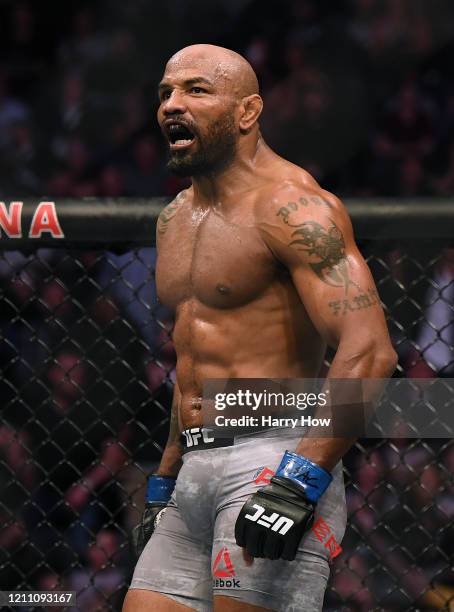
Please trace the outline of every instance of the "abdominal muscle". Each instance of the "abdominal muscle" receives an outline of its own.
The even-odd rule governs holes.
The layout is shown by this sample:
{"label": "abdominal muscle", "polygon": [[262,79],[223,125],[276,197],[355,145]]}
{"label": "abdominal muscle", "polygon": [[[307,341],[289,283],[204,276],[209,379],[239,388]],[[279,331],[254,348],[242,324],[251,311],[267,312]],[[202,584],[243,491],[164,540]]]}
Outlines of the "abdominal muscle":
{"label": "abdominal muscle", "polygon": [[179,306],[173,335],[177,358],[177,381],[181,394],[179,414],[181,429],[203,426],[202,409],[203,384],[207,379],[220,378],[315,378],[319,371],[325,350],[325,346],[310,322],[301,303],[295,303],[293,308],[283,308],[278,304],[255,302],[239,308],[225,310],[209,308],[192,298]]}

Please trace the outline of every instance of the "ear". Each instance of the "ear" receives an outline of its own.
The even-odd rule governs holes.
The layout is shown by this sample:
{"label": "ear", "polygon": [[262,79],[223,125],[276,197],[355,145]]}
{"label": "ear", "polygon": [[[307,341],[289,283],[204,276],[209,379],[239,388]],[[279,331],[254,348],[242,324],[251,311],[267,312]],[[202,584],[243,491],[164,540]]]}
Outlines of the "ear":
{"label": "ear", "polygon": [[257,121],[263,109],[263,102],[261,97],[257,94],[254,94],[242,99],[240,110],[240,115],[239,126],[241,131],[246,132],[250,130]]}

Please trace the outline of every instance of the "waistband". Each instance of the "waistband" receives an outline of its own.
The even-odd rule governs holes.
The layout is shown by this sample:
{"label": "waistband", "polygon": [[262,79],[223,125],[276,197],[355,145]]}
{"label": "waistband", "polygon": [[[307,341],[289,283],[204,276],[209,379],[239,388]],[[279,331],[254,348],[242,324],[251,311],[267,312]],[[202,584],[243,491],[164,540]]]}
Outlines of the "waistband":
{"label": "waistband", "polygon": [[186,429],[181,432],[180,438],[183,449],[183,454],[191,451],[227,447],[242,443],[255,438],[271,437],[275,439],[294,438],[302,438],[302,429],[292,429],[276,427],[267,427],[255,431],[233,436],[220,437],[219,435],[215,435],[215,429],[207,427],[195,427]]}
{"label": "waistband", "polygon": [[200,450],[225,447],[234,445],[235,437],[215,437],[213,429],[202,427],[195,427],[181,431],[181,441],[183,448],[183,453],[184,453],[194,450]]}

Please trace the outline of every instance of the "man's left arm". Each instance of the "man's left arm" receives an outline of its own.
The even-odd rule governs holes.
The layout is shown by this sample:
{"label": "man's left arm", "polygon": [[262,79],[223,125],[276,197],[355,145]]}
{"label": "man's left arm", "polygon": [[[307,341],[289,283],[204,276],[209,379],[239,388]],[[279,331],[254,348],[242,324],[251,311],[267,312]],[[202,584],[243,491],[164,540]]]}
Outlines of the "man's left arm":
{"label": "man's left arm", "polygon": [[[336,352],[326,379],[377,379],[390,377],[396,366],[396,354],[392,347],[378,293],[370,271],[355,243],[351,223],[345,208],[335,196],[325,191],[304,193],[295,189],[291,201],[276,203],[263,226],[265,239],[275,255],[289,270],[294,284],[313,324],[321,336]],[[330,472],[354,442],[355,438],[316,438],[306,437],[299,444],[296,451]]]}
{"label": "man's left arm", "polygon": [[[377,379],[390,377],[396,366],[396,353],[392,347],[378,293],[370,271],[355,243],[351,223],[345,208],[337,197],[321,189],[319,195],[295,193],[296,211],[287,202],[276,208],[276,221],[267,230],[277,256],[289,269],[295,286],[312,322],[322,337],[336,352],[326,379]],[[316,438],[306,437],[298,445],[297,452],[330,471],[353,444],[356,438]],[[365,401],[374,401],[374,397],[364,397]]]}
{"label": "man's left arm", "polygon": [[[286,185],[284,201],[279,193],[259,224],[265,242],[278,261],[286,266],[312,323],[324,341],[337,351],[328,374],[328,379],[377,379],[390,377],[396,365],[396,355],[391,345],[381,305],[372,276],[354,241],[351,223],[343,206],[335,196],[321,190],[292,188]],[[236,543],[243,547],[246,560],[255,557],[294,560],[299,543],[312,525],[316,504],[332,481],[331,471],[357,438],[349,437],[335,438],[307,436],[300,441],[294,453],[286,451],[276,472],[269,484],[251,496],[242,508],[235,526]],[[272,532],[254,521],[254,513],[259,506],[269,515],[274,513],[284,525],[278,532]],[[374,397],[364,397],[365,401],[374,401]]]}

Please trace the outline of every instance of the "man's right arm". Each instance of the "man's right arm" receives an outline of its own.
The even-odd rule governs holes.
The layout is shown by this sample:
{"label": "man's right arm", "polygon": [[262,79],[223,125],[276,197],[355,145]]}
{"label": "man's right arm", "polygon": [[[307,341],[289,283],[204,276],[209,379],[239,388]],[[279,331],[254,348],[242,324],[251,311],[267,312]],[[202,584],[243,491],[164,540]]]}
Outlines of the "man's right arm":
{"label": "man's right arm", "polygon": [[179,409],[181,396],[177,382],[174,389],[174,395],[172,404],[169,436],[158,470],[148,477],[146,501],[140,524],[134,528],[132,537],[137,556],[141,554],[165,512],[175,486],[176,479],[182,464],[182,446],[180,441],[179,418]]}
{"label": "man's right arm", "polygon": [[[178,382],[175,382],[170,421],[170,429],[167,443],[162,456],[160,464],[156,474],[160,476],[168,476],[176,478],[183,462],[181,460],[182,448],[180,441],[179,416],[179,410],[181,399],[181,394],[178,386]],[[177,195],[161,212],[157,220],[156,233],[156,245],[158,257],[160,246],[168,229],[168,225],[175,215],[180,205],[184,202],[186,195],[186,189]]]}
{"label": "man's right arm", "polygon": [[[180,439],[179,414],[181,395],[177,381],[174,386],[174,392],[171,411],[169,436],[158,468],[156,472],[148,476],[147,489],[145,507],[140,524],[133,531],[133,541],[137,555],[140,555],[165,512],[175,486],[177,477],[182,465],[182,447]],[[180,194],[169,205],[164,208],[158,218],[156,232],[156,244],[158,253],[169,223],[176,213],[179,203],[185,198]]]}
{"label": "man's right arm", "polygon": [[168,439],[162,457],[159,467],[155,474],[162,476],[166,476],[176,478],[182,465],[182,447],[180,438],[179,415],[179,410],[181,399],[181,395],[177,381],[174,386],[174,392],[171,411],[170,428]]}

